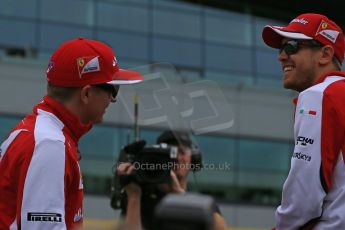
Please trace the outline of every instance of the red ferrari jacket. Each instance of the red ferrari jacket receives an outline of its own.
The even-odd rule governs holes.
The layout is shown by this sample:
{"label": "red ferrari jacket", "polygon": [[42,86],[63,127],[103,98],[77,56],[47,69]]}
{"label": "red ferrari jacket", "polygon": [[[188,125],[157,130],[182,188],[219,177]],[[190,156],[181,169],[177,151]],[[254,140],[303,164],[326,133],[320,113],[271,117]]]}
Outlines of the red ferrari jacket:
{"label": "red ferrari jacket", "polygon": [[53,230],[71,229],[82,224],[83,216],[82,208],[83,192],[82,178],[78,162],[79,157],[78,148],[78,141],[81,136],[91,129],[91,125],[84,125],[80,123],[79,119],[62,105],[46,95],[42,102],[35,106],[32,114],[27,115],[11,132],[0,148],[0,229]]}

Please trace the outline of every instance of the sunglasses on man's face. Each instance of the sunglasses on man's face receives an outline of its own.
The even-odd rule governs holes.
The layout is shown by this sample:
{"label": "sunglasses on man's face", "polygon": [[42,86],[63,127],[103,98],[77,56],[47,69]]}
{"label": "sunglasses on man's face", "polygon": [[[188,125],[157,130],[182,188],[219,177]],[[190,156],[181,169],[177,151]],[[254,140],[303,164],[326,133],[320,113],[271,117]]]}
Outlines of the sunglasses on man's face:
{"label": "sunglasses on man's face", "polygon": [[320,43],[314,40],[290,40],[281,45],[281,46],[279,49],[279,54],[281,54],[283,50],[287,55],[297,54],[296,53],[303,47],[309,47],[311,48],[316,47],[320,47],[324,46]]}
{"label": "sunglasses on man's face", "polygon": [[96,84],[91,86],[94,86],[110,93],[112,97],[112,100],[115,100],[117,96],[120,86],[118,85],[106,84],[107,83],[103,84]]}

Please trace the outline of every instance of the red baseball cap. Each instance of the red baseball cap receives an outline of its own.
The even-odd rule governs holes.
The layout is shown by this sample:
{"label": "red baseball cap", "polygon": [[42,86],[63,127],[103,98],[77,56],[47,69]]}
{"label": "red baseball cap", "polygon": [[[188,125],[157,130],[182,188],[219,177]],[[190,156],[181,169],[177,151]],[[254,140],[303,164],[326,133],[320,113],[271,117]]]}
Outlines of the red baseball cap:
{"label": "red baseball cap", "polygon": [[319,42],[324,45],[331,45],[333,48],[336,56],[341,64],[344,58],[345,46],[344,34],[341,28],[334,22],[325,16],[318,14],[308,13],[300,15],[291,21],[286,27],[266,25],[263,30],[262,35],[263,41],[269,46],[275,48],[280,48],[282,39],[285,38],[289,38],[303,40],[315,40]]}
{"label": "red baseball cap", "polygon": [[134,71],[120,69],[117,61],[112,49],[107,45],[99,41],[80,38],[74,39],[63,43],[55,52],[51,58],[46,71],[48,83],[56,86],[67,87],[80,87],[88,85],[99,84],[105,83],[114,85],[131,84],[139,82],[143,80],[143,76],[139,73]]}

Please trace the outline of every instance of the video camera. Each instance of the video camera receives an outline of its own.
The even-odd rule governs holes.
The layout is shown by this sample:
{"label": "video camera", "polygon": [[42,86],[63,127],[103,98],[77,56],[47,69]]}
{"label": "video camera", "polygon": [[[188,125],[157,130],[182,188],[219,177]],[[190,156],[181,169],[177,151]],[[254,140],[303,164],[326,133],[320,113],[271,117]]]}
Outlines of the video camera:
{"label": "video camera", "polygon": [[135,172],[130,175],[120,175],[116,174],[116,169],[114,169],[114,175],[112,185],[112,191],[111,206],[115,209],[120,208],[121,204],[121,190],[129,183],[134,182],[140,185],[143,190],[152,190],[157,184],[164,183],[169,183],[171,179],[170,171],[179,166],[177,159],[178,150],[176,146],[183,145],[191,148],[192,155],[191,156],[191,163],[182,167],[187,167],[194,172],[199,171],[202,167],[202,155],[199,149],[192,142],[189,136],[186,132],[170,131],[170,130],[162,133],[157,139],[157,145],[146,146],[146,141],[143,140],[134,142],[122,148],[119,156],[118,163],[130,162],[135,167]]}
{"label": "video camera", "polygon": [[167,145],[166,143],[162,143],[154,145],[149,146],[145,146],[146,142],[144,141],[138,141],[124,147],[124,151],[126,155],[127,159],[125,162],[129,162],[135,167],[135,172],[131,175],[126,175],[120,177],[120,184],[123,185],[127,184],[127,182],[133,181],[141,185],[148,184],[153,184],[166,183],[170,181],[170,172],[177,163],[177,156],[178,152],[177,147]]}
{"label": "video camera", "polygon": [[115,209],[121,208],[122,190],[123,187],[132,182],[139,184],[143,189],[153,187],[157,184],[170,182],[171,179],[170,172],[177,163],[178,148],[174,146],[170,146],[165,143],[155,144],[157,145],[146,146],[146,141],[140,140],[125,146],[121,150],[120,155],[118,160],[118,164],[129,162],[134,166],[135,170],[131,175],[118,175],[115,167],[112,185],[111,206]]}

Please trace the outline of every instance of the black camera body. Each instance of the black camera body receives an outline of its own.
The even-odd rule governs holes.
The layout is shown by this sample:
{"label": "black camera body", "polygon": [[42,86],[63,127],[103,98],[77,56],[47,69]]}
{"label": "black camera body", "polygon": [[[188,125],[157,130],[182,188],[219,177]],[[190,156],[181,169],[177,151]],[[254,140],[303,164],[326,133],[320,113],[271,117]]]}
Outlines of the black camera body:
{"label": "black camera body", "polygon": [[[170,172],[176,164],[178,151],[177,147],[168,145],[164,143],[150,146],[146,146],[146,141],[142,140],[131,143],[122,148],[119,157],[118,162],[115,166],[111,190],[111,206],[115,209],[120,209],[123,197],[123,188],[128,184],[132,182],[136,183],[144,190],[156,187],[157,184],[164,183],[169,183],[171,179]],[[116,174],[117,165],[128,162],[131,163],[135,169],[132,174],[120,175]]]}
{"label": "black camera body", "polygon": [[148,146],[143,147],[140,151],[135,152],[131,149],[138,150],[137,148],[133,148],[129,147],[124,149],[126,153],[128,161],[134,166],[135,170],[133,174],[131,179],[134,179],[134,181],[141,185],[166,183],[170,182],[170,171],[176,166],[177,162],[177,157],[178,151],[177,147],[168,145],[164,143]]}
{"label": "black camera body", "polygon": [[154,219],[155,224],[154,229],[157,230],[173,230],[177,229],[200,230],[208,230],[212,229],[213,219],[213,215],[217,210],[215,200],[211,196],[198,194],[194,193],[190,193],[180,194],[170,193],[164,197],[155,210]]}

